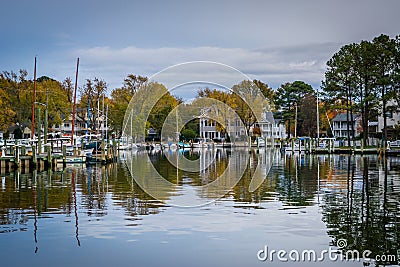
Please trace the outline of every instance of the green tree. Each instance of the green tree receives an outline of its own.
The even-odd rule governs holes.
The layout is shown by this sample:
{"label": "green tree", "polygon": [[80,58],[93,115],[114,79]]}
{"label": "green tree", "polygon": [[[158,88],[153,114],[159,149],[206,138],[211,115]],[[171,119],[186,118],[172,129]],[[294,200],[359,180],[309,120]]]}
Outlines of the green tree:
{"label": "green tree", "polygon": [[128,107],[129,103],[134,95],[141,86],[147,83],[148,78],[143,76],[130,74],[124,79],[124,83],[122,87],[114,89],[111,93],[111,107],[109,116],[110,120],[110,125],[114,131],[119,135],[121,134],[124,117],[126,111]]}
{"label": "green tree", "polygon": [[4,106],[4,111],[3,115],[9,117],[4,117],[4,121],[5,123],[2,128],[5,129],[13,125],[17,123],[21,124],[30,122],[31,108],[32,100],[31,86],[31,82],[25,78],[28,74],[26,70],[20,70],[19,73],[5,71],[2,73],[0,75],[2,94],[2,101],[5,105]]}
{"label": "green tree", "polygon": [[[332,108],[338,109],[346,111],[347,121],[347,136],[348,146],[350,146],[351,137],[354,141],[354,112],[356,109],[355,101],[357,93],[355,89],[357,87],[356,62],[355,60],[358,47],[357,44],[344,45],[327,63],[328,69],[325,74],[325,80],[323,83],[323,88],[327,95]],[[353,136],[349,136],[351,132]]]}
{"label": "green tree", "polygon": [[[288,122],[288,126],[287,131],[290,138],[291,122],[295,117],[296,107],[300,104],[300,100],[307,95],[315,93],[311,85],[307,84],[302,81],[294,81],[296,82],[282,84],[280,88],[278,88],[275,94],[275,105],[278,110],[282,110],[283,119]],[[308,119],[313,119],[312,117]]]}
{"label": "green tree", "polygon": [[10,86],[10,81],[3,75],[5,74],[0,74],[0,104],[2,108],[0,110],[0,129],[5,132],[8,128],[10,126],[15,122],[14,118],[15,119],[17,115],[13,105],[12,106],[11,95],[9,94]]}
{"label": "green tree", "polygon": [[185,140],[191,140],[195,139],[198,135],[197,132],[192,129],[188,128],[185,128],[181,130],[180,135],[181,133],[181,138]]}
{"label": "green tree", "polygon": [[376,120],[376,112],[379,101],[377,94],[377,90],[376,86],[377,80],[377,64],[376,51],[374,45],[370,42],[366,41],[362,41],[358,46],[355,57],[356,61],[355,63],[357,67],[356,72],[358,80],[358,86],[357,95],[359,104],[359,108],[361,112],[363,134],[362,135],[364,144],[367,144],[369,133],[368,121]]}
{"label": "green tree", "polygon": [[[45,104],[48,111],[48,124],[50,128],[53,125],[61,125],[63,118],[67,118],[71,113],[72,108],[70,98],[70,92],[66,90],[61,83],[53,79],[47,77],[43,78],[41,76],[40,82],[37,83],[37,90],[36,101]],[[44,112],[42,112],[43,119],[42,117],[42,123],[44,120]]]}
{"label": "green tree", "polygon": [[316,109],[317,107],[316,102],[316,95],[314,94],[308,94],[303,97],[299,102],[298,111],[298,135],[301,136],[305,136],[316,137],[317,122],[316,118],[317,114]]}
{"label": "green tree", "polygon": [[163,126],[165,120],[168,115],[179,103],[179,101],[167,91],[168,90],[164,87],[166,91],[164,95],[158,100],[156,104],[152,109],[148,119],[149,126],[156,130],[159,134],[160,133]]}
{"label": "green tree", "polygon": [[385,145],[388,138],[387,127],[387,113],[395,111],[396,106],[390,105],[388,107],[388,103],[395,99],[395,88],[396,86],[395,81],[396,53],[396,44],[395,40],[386,35],[383,34],[378,37],[374,38],[372,42],[375,47],[377,60],[376,59],[377,67],[377,74],[376,85],[380,91],[380,100],[381,112],[380,112],[383,117],[384,126],[383,129],[383,144]]}
{"label": "green tree", "polygon": [[[324,90],[330,101],[335,103],[334,107],[347,111],[349,125],[353,126],[353,111],[357,111],[361,112],[363,135],[362,133],[364,143],[367,143],[369,132],[368,122],[376,120],[379,114],[383,116],[384,120],[384,129],[383,138],[387,140],[387,112],[396,110],[398,105],[388,105],[398,99],[399,77],[400,48],[398,38],[392,39],[386,35],[381,35],[374,38],[372,42],[366,41],[343,46],[327,63],[328,67],[323,85]],[[355,132],[353,128],[351,132]]]}

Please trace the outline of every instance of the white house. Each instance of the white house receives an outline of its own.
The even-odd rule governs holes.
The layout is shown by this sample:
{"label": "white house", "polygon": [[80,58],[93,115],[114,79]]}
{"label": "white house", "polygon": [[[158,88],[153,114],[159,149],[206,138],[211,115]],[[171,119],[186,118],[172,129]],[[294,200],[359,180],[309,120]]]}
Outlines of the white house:
{"label": "white house", "polygon": [[265,111],[262,116],[262,121],[258,123],[258,124],[260,128],[262,137],[266,139],[285,139],[287,136],[285,124],[283,120],[279,119],[275,119],[272,112],[270,111]]}
{"label": "white house", "polygon": [[[400,120],[400,112],[393,111],[390,111],[386,112],[386,120],[388,133],[390,136],[390,132],[394,129],[394,126],[399,124]],[[378,118],[377,132],[379,132],[383,133],[384,127],[384,119],[382,115],[381,114]],[[390,101],[388,104],[388,106],[396,106],[397,104],[398,103],[394,101]]]}
{"label": "white house", "polygon": [[[345,112],[341,112],[343,113],[338,113],[334,119],[332,121],[332,128],[333,134],[335,138],[347,138],[348,136],[347,122],[348,123],[347,117],[347,113]],[[349,123],[349,129],[350,137],[352,137],[354,132],[354,136],[356,136],[360,133],[357,130],[360,123],[360,116],[357,114],[353,114],[354,121],[353,123],[353,127]],[[349,113],[349,119],[351,115]]]}
{"label": "white house", "polygon": [[[108,126],[106,122],[105,116],[100,116],[95,118],[95,124],[92,128],[88,123],[88,118],[85,112],[83,119],[81,116],[76,115],[75,118],[75,124],[74,131],[76,136],[85,135],[87,131],[92,131],[95,129],[99,131],[99,134],[108,130]],[[54,125],[52,126],[52,130],[56,132],[60,132],[65,136],[70,136],[72,133],[72,113],[68,118],[64,118],[62,123],[59,125]]]}
{"label": "white house", "polygon": [[[216,123],[212,120],[208,119],[205,117],[200,117],[200,137],[204,138],[217,139],[222,139],[224,138],[223,134],[219,131],[218,131],[216,127]],[[246,134],[246,130],[244,126],[237,120],[231,122],[227,122],[227,132],[231,139],[231,140],[236,139],[240,139],[241,136],[245,136]]]}
{"label": "white house", "polygon": [[[279,119],[275,119],[272,112],[268,111],[263,113],[261,121],[254,125],[260,127],[262,137],[270,139],[272,138],[277,139],[284,139],[287,135],[284,121]],[[216,125],[214,121],[208,119],[206,115],[206,111],[203,110],[202,115],[203,116],[199,116],[200,122],[200,137],[205,138],[216,139],[220,139],[224,138],[223,134],[217,130]],[[237,118],[227,122],[227,132],[231,140],[245,140],[246,130],[244,126],[240,121],[241,120]],[[210,111],[210,107],[206,110]],[[249,130],[252,132],[252,129]]]}
{"label": "white house", "polygon": [[[199,118],[200,137],[204,138],[217,139],[222,140],[225,136],[221,132],[217,130],[216,123],[215,121],[209,119],[209,117],[213,117],[212,115],[216,116],[220,113],[216,106],[212,106],[201,110],[201,115],[197,118]],[[246,135],[246,130],[241,122],[237,116],[235,119],[233,115],[232,118],[226,120],[226,131],[228,135],[232,141],[236,140],[240,140],[242,137]]]}

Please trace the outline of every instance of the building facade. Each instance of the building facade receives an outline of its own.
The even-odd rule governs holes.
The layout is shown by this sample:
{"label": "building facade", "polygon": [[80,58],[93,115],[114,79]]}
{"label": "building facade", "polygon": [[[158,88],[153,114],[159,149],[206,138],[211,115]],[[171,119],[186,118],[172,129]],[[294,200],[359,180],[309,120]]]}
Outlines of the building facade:
{"label": "building facade", "polygon": [[[396,125],[399,125],[400,121],[400,112],[391,110],[387,112],[386,113],[386,121],[388,137],[390,139],[398,139],[399,137],[394,135],[394,129]],[[377,128],[377,132],[382,133],[384,132],[384,119],[382,115],[381,114],[378,118]],[[395,107],[397,103],[398,102],[392,101],[391,100],[388,104],[389,108],[390,106]]]}
{"label": "building facade", "polygon": [[268,139],[273,139],[277,140],[286,139],[287,137],[285,122],[283,120],[279,119],[275,119],[273,113],[270,111],[265,111],[262,116],[262,121],[258,123],[258,124],[260,128],[262,137],[267,140]]}
{"label": "building facade", "polygon": [[[345,112],[341,112],[343,113],[338,113],[334,119],[332,121],[332,131],[335,138],[347,138],[348,136],[348,131],[347,127],[348,123],[349,123],[349,133],[350,137],[355,136],[359,134],[358,130],[360,122],[360,117],[357,113],[352,116],[354,117],[353,128],[350,121],[348,122],[347,117],[347,113]],[[349,113],[349,117],[350,119],[350,115]]]}
{"label": "building facade", "polygon": [[[250,133],[254,132],[253,131],[254,127],[259,127],[261,132],[261,136],[265,139],[284,139],[287,137],[285,124],[283,120],[275,119],[272,112],[268,111],[263,113],[261,121],[256,123],[253,127],[250,128]],[[205,138],[216,139],[220,139],[220,140],[224,138],[223,134],[217,130],[216,124],[213,120],[209,120],[203,112],[203,116],[199,116],[200,122],[200,137]],[[246,135],[247,137],[246,129],[240,119],[236,118],[237,119],[228,120],[226,129],[227,133],[232,141],[247,141]]]}
{"label": "building facade", "polygon": [[[108,123],[107,125],[105,116],[100,116],[95,118],[94,123],[95,125],[91,127],[88,123],[88,118],[86,114],[84,114],[84,117],[79,116],[75,116],[75,124],[74,131],[75,135],[79,136],[84,135],[88,133],[94,133],[94,131],[97,133],[104,133],[109,130]],[[71,136],[72,132],[72,113],[68,118],[64,118],[60,125],[52,125],[51,131],[60,133],[64,136]]]}

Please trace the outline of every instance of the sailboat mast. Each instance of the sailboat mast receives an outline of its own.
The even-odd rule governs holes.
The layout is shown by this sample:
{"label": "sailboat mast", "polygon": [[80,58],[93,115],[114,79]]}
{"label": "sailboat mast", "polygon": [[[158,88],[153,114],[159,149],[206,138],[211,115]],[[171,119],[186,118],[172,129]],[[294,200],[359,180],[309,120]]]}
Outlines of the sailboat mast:
{"label": "sailboat mast", "polygon": [[79,59],[80,58],[77,58],[76,73],[76,77],[74,90],[74,94],[72,118],[72,124],[71,141],[72,146],[74,143],[74,137],[75,123],[76,105],[76,95],[77,91],[78,77]]}
{"label": "sailboat mast", "polygon": [[99,114],[100,110],[99,101],[100,101],[98,97],[97,102],[97,135],[101,134],[100,133],[100,128],[99,130],[100,126],[100,118]]}
{"label": "sailboat mast", "polygon": [[295,124],[294,133],[294,137],[297,138],[297,111],[298,109],[297,104],[296,102],[295,109]]}
{"label": "sailboat mast", "polygon": [[34,63],[34,88],[32,100],[32,114],[31,123],[32,121],[31,128],[31,139],[35,138],[34,137],[35,121],[35,111],[34,107],[36,100],[36,66],[37,60],[35,56]]}
{"label": "sailboat mast", "polygon": [[180,141],[179,139],[179,135],[178,120],[178,108],[176,108],[176,132],[177,138],[176,136],[177,140],[176,142],[178,143]]}
{"label": "sailboat mast", "polygon": [[320,132],[319,123],[319,91],[317,88],[316,102],[317,100],[316,104],[317,104],[316,110],[316,114],[317,118],[316,117],[317,125],[317,145],[319,145]]}
{"label": "sailboat mast", "polygon": [[102,138],[104,138],[104,125],[105,127],[104,122],[105,124],[104,119],[104,114],[105,116],[104,109],[104,94],[103,92],[102,101],[102,122],[101,126],[102,130]]}
{"label": "sailboat mast", "polygon": [[106,110],[106,118],[105,116],[106,122],[104,123],[106,123],[105,127],[106,135],[106,139],[108,142],[108,105],[107,103]]}
{"label": "sailboat mast", "polygon": [[88,135],[91,133],[87,132],[90,130],[88,130],[90,126],[91,115],[90,112],[90,98],[88,98],[87,116],[86,127],[86,140],[88,140]]}

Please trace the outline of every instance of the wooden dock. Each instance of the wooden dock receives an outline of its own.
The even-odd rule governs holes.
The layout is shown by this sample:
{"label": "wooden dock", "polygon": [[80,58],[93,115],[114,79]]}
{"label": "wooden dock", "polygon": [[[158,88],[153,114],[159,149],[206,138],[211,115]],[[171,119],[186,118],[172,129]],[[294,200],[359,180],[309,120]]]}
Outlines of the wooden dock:
{"label": "wooden dock", "polygon": [[[323,146],[320,146],[316,140],[311,138],[304,138],[297,140],[291,139],[287,147],[281,144],[282,151],[285,151],[285,153],[295,153],[318,154],[353,154],[370,155],[377,154],[383,156],[400,156],[400,146],[392,147],[389,149],[381,147],[377,147],[363,146],[363,144],[351,147],[338,147],[334,145],[334,141],[329,138],[326,141]],[[294,144],[298,141],[297,145]]]}
{"label": "wooden dock", "polygon": [[57,164],[72,164],[83,163],[81,164],[89,163],[94,164],[98,163],[105,164],[116,161],[118,152],[115,145],[107,148],[104,141],[102,141],[101,148],[96,154],[89,158],[85,156],[78,156],[79,152],[74,149],[75,156],[67,156],[66,149],[66,145],[63,145],[62,149],[62,153],[53,153],[51,146],[44,146],[44,153],[37,153],[37,149],[36,146],[32,146],[32,151],[28,151],[24,145],[19,145],[17,140],[14,144],[7,143],[1,147],[0,162],[0,173],[7,173],[19,169],[25,172],[29,172],[33,170],[43,171],[49,168],[55,168]]}

